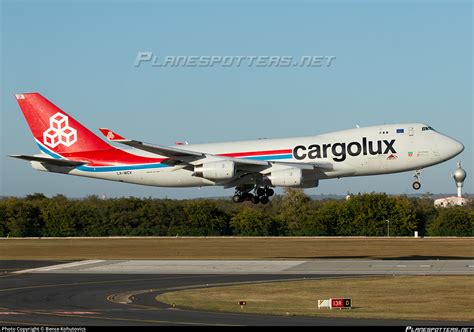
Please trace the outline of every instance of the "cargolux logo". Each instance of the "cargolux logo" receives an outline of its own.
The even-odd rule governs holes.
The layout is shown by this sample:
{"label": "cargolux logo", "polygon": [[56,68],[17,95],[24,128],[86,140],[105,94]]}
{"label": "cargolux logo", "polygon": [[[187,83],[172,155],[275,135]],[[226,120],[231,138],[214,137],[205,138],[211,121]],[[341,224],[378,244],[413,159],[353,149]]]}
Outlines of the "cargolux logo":
{"label": "cargolux logo", "polygon": [[366,155],[375,155],[392,153],[387,159],[391,160],[399,158],[395,155],[397,152],[394,147],[395,139],[389,141],[387,140],[368,141],[366,137],[363,137],[361,143],[357,142],[326,144],[313,144],[308,146],[300,145],[296,146],[293,150],[293,157],[298,160],[323,158],[328,158],[328,152],[329,150],[333,157],[332,159],[337,162],[341,162],[345,160],[347,156],[347,154],[351,156],[357,156],[361,154]]}
{"label": "cargolux logo", "polygon": [[58,147],[59,143],[69,147],[77,141],[77,130],[69,126],[68,117],[58,112],[49,119],[50,123],[50,127],[43,133],[43,140],[44,144],[52,148]]}

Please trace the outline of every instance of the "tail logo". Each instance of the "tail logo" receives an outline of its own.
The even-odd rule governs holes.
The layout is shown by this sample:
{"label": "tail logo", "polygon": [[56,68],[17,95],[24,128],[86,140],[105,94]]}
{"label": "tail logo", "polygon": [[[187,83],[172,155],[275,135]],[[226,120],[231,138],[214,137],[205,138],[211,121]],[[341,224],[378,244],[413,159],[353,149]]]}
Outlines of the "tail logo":
{"label": "tail logo", "polygon": [[44,144],[52,148],[56,147],[60,144],[69,147],[74,144],[77,140],[77,130],[69,126],[69,120],[67,116],[62,114],[59,112],[49,118],[50,126],[43,134],[43,140]]}

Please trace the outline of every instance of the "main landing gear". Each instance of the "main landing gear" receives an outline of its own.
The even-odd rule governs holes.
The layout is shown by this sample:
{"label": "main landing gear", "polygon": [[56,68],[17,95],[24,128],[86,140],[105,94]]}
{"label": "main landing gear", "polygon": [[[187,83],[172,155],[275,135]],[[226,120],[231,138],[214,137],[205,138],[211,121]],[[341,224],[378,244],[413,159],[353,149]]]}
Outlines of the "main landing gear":
{"label": "main landing gear", "polygon": [[418,190],[421,188],[420,177],[421,173],[421,169],[415,171],[415,175],[414,176],[415,180],[412,185],[413,189]]}
{"label": "main landing gear", "polygon": [[[237,187],[234,195],[232,199],[236,203],[240,203],[246,201],[250,201],[255,204],[261,203],[266,205],[269,201],[269,197],[274,196],[274,190],[267,186],[263,187],[253,186],[249,188],[243,188]],[[253,193],[250,192],[253,191]]]}

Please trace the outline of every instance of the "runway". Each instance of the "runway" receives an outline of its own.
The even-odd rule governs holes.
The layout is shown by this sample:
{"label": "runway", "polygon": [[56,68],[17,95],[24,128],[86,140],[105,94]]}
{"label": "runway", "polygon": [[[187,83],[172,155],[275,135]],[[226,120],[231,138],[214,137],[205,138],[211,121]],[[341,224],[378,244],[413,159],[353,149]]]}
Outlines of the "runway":
{"label": "runway", "polygon": [[347,275],[384,275],[388,274],[413,275],[474,275],[474,260],[357,260],[325,259],[323,260],[88,260],[24,270],[19,273],[71,273],[116,274],[241,274],[272,274]]}
{"label": "runway", "polygon": [[[241,270],[228,272],[229,264],[223,264],[225,269],[209,271],[211,264],[218,265],[219,261],[191,261],[194,265],[181,261],[98,261],[61,262],[59,265],[54,262],[0,261],[0,325],[28,325],[32,326],[47,325],[87,326],[104,325],[125,326],[148,325],[226,325],[268,326],[309,325],[348,325],[447,326],[461,325],[470,326],[473,322],[413,321],[324,318],[258,315],[243,313],[222,313],[174,308],[154,300],[157,294],[173,290],[200,287],[211,287],[216,285],[266,281],[354,276],[349,269],[335,273],[325,273],[326,269],[321,269],[316,274],[309,261],[275,261],[275,267],[270,264],[253,264],[254,268],[250,273]],[[438,261],[438,265],[432,265],[433,274],[464,270],[464,274],[473,274],[474,261]],[[399,271],[393,269],[393,265],[407,265],[394,268],[414,271],[416,265],[426,273],[428,261],[391,262],[384,261],[386,267],[376,266],[376,270]],[[356,267],[354,271],[362,273],[361,266],[380,264],[373,260],[371,264],[353,261]],[[241,261],[235,265],[243,269],[248,264],[252,265],[252,261]],[[171,273],[180,263],[182,268],[179,273]],[[327,262],[334,271],[334,262]]]}

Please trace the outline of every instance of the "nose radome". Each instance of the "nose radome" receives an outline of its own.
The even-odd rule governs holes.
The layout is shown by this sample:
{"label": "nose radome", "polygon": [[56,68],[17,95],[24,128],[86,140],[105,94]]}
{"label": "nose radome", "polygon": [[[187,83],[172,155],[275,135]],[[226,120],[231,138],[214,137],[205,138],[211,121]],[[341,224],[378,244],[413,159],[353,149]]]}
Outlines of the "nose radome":
{"label": "nose radome", "polygon": [[454,139],[451,139],[451,149],[453,150],[454,156],[460,154],[464,149],[464,145],[460,142]]}

